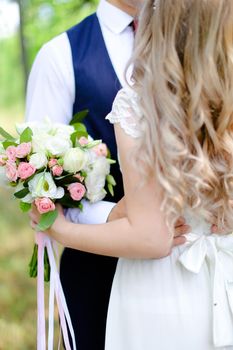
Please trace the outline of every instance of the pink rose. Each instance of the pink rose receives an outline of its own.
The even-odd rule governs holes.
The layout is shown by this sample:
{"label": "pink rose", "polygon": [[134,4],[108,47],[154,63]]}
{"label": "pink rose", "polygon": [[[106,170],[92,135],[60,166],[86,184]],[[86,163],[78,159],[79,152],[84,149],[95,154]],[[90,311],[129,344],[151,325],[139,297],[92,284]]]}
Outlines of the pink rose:
{"label": "pink rose", "polygon": [[85,186],[80,183],[73,183],[68,186],[68,190],[70,193],[71,198],[76,201],[78,201],[82,199],[86,191]]}
{"label": "pink rose", "polygon": [[53,176],[61,176],[61,175],[63,172],[63,167],[59,165],[56,165],[52,167],[52,172]]}
{"label": "pink rose", "polygon": [[36,172],[36,168],[32,165],[29,163],[25,162],[21,162],[18,167],[18,176],[23,180],[27,179],[28,178]]}
{"label": "pink rose", "polygon": [[8,146],[6,150],[6,156],[7,156],[9,161],[14,162],[15,162],[16,158],[16,147],[14,146]]}
{"label": "pink rose", "polygon": [[16,149],[16,157],[19,158],[25,158],[31,151],[31,142],[26,142],[28,143],[23,143],[17,146]]}
{"label": "pink rose", "polygon": [[73,176],[73,177],[77,178],[80,182],[83,182],[84,178],[84,177],[79,174],[81,173],[78,173]]}
{"label": "pink rose", "polygon": [[57,163],[57,159],[53,158],[51,158],[48,163],[48,165],[50,168],[54,167]]}
{"label": "pink rose", "polygon": [[108,150],[106,144],[102,143],[100,144],[96,145],[98,146],[93,147],[93,151],[95,152],[97,156],[102,156],[106,157],[108,152]]}
{"label": "pink rose", "polygon": [[0,155],[0,166],[4,166],[6,163],[7,157],[4,155]]}
{"label": "pink rose", "polygon": [[55,209],[55,205],[51,199],[45,197],[43,198],[39,198],[35,199],[35,204],[40,214],[41,214],[56,210]]}
{"label": "pink rose", "polygon": [[83,146],[87,145],[89,142],[87,138],[83,136],[79,139],[79,142],[82,147]]}
{"label": "pink rose", "polygon": [[7,178],[11,181],[16,181],[18,177],[18,173],[16,163],[8,161],[6,163],[6,174]]}

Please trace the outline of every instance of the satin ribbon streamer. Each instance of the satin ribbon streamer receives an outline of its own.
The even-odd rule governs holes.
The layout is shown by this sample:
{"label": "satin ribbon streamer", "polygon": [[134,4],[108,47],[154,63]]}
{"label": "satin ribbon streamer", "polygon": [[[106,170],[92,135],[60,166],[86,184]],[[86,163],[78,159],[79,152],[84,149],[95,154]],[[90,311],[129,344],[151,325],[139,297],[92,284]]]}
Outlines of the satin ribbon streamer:
{"label": "satin ribbon streamer", "polygon": [[60,279],[54,254],[54,249],[56,252],[56,248],[53,245],[51,239],[42,232],[38,232],[36,235],[36,242],[38,245],[38,264],[37,287],[37,308],[38,306],[37,315],[37,350],[46,350],[46,338],[45,315],[44,290],[44,249],[47,248],[51,271],[50,272],[50,281],[49,304],[48,337],[48,350],[53,350],[54,326],[54,307],[55,295],[56,297],[61,328],[62,330],[63,338],[66,350],[71,350],[69,339],[68,330],[69,330],[72,340],[72,349],[76,350],[76,346],[74,333],[69,313],[67,306]]}
{"label": "satin ribbon streamer", "polygon": [[179,260],[186,269],[194,273],[199,273],[204,262],[208,263],[212,286],[212,299],[213,321],[213,342],[216,347],[233,346],[233,235],[231,234],[222,236],[218,235],[200,235],[192,233],[186,236],[188,241],[187,246],[179,258]]}

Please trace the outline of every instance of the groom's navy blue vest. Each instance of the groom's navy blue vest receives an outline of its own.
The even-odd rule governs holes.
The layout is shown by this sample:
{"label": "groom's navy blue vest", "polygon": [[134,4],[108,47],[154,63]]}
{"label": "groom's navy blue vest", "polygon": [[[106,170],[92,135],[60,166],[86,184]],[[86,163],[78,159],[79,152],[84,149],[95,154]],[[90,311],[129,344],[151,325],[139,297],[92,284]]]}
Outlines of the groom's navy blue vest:
{"label": "groom's navy blue vest", "polygon": [[[121,87],[107,52],[98,20],[95,14],[87,18],[76,26],[72,28],[67,32],[71,48],[74,68],[76,97],[73,109],[74,113],[85,109],[89,109],[89,115],[86,117],[85,122],[89,134],[96,139],[101,139],[109,146],[113,160],[117,158],[117,151],[113,127],[109,122],[105,120],[106,115],[111,111],[113,101],[118,91]],[[116,267],[117,259],[88,253],[72,249],[66,248],[63,253],[61,258],[60,271],[61,279],[75,333],[78,350],[104,350],[105,330],[108,305],[112,282]],[[114,201],[118,201],[123,194],[122,178],[117,164],[111,167],[111,171],[117,182],[117,187],[115,191]],[[110,195],[107,199],[114,200]]]}
{"label": "groom's navy blue vest", "polygon": [[[117,93],[121,86],[114,70],[107,51],[97,16],[94,13],[78,25],[68,30],[67,34],[70,42],[74,69],[75,83],[75,100],[73,110],[74,114],[85,109],[89,109],[89,113],[84,122],[90,135],[95,139],[101,139],[106,143],[110,150],[112,158],[117,160],[117,153],[116,144],[113,126],[105,118],[111,110],[113,101]],[[119,169],[119,164],[112,166],[111,172],[116,179],[117,185],[115,191],[114,200],[118,201],[123,195],[123,191],[122,178]],[[113,200],[109,195],[106,200]]]}

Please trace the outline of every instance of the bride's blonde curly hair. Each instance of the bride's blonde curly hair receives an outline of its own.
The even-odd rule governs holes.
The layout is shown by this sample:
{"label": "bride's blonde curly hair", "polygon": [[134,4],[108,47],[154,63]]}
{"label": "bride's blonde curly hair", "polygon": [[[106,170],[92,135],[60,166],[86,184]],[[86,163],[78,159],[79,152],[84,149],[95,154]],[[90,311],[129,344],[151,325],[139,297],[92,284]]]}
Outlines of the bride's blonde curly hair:
{"label": "bride's blonde curly hair", "polygon": [[183,214],[183,210],[187,207],[202,213],[207,220],[213,222],[214,217],[218,225],[228,230],[233,229],[233,0],[161,0],[157,1],[149,0],[143,9],[136,38],[135,50],[132,60],[134,67],[133,76],[134,88],[140,97],[143,115],[141,122],[143,134],[139,148],[139,158],[147,167],[143,170],[148,173],[148,168],[155,173],[164,193],[163,208],[167,216],[168,226],[172,228],[177,217]]}

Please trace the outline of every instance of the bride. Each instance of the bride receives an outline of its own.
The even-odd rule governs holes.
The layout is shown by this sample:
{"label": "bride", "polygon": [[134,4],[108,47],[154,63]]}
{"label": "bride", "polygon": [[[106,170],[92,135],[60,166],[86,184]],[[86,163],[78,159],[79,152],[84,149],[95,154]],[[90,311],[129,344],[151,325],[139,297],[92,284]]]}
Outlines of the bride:
{"label": "bride", "polygon": [[[133,79],[134,85],[120,91],[115,100],[112,111],[106,118],[114,124],[125,190],[126,217],[103,225],[79,225],[66,221],[61,210],[57,220],[47,233],[65,246],[94,253],[120,257],[113,284],[108,313],[105,350],[188,350],[233,349],[233,227],[233,6],[232,0],[147,0],[141,15],[132,62],[134,66]],[[183,214],[192,228],[184,244],[173,247],[174,223]],[[39,215],[34,208],[30,215],[34,224],[38,222]],[[216,234],[211,234],[211,227],[215,223]]]}

